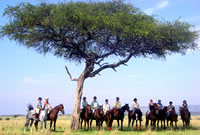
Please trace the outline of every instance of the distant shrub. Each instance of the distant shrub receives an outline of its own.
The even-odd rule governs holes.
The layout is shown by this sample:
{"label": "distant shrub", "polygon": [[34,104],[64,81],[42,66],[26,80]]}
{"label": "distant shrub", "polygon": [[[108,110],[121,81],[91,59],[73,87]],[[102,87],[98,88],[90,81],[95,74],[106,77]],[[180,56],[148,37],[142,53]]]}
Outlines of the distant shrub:
{"label": "distant shrub", "polygon": [[0,119],[1,120],[2,120],[1,116]]}
{"label": "distant shrub", "polygon": [[15,118],[16,118],[19,116],[17,115],[12,116]]}
{"label": "distant shrub", "polygon": [[5,120],[10,120],[10,118],[5,118]]}

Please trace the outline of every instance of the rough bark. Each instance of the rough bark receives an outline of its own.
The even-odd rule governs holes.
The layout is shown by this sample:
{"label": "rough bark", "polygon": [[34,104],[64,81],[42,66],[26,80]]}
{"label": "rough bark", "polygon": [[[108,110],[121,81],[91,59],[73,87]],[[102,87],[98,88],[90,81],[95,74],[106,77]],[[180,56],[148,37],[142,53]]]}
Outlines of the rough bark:
{"label": "rough bark", "polygon": [[74,130],[78,129],[79,123],[80,108],[81,100],[83,92],[83,88],[84,80],[86,79],[82,78],[79,78],[77,83],[77,87],[75,97],[75,102],[73,111],[72,115],[71,128],[73,130]]}

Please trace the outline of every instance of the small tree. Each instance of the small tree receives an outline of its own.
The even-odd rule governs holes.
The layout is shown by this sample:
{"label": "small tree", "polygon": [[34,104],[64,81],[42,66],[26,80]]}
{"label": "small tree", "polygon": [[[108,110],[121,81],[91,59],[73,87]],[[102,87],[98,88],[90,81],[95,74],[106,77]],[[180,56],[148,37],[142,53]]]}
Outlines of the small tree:
{"label": "small tree", "polygon": [[[10,40],[14,40],[23,45],[29,48],[33,48],[40,53],[52,53],[56,56],[61,57],[67,60],[85,64],[85,68],[78,78],[72,78],[72,77],[66,65],[66,70],[69,76],[72,81],[77,81],[77,87],[75,95],[75,103],[72,118],[71,129],[77,129],[79,124],[79,118],[81,98],[83,93],[83,88],[84,82],[87,78],[94,77],[102,71],[109,68],[114,70],[121,65],[125,65],[130,59],[139,57],[164,58],[167,54],[178,53],[184,54],[189,49],[195,49],[198,45],[194,42],[198,37],[197,31],[191,31],[191,25],[177,20],[173,22],[163,21],[157,20],[153,17],[147,15],[130,5],[126,4],[121,1],[114,1],[110,2],[102,2],[92,3],[80,2],[72,3],[74,2],[53,4],[42,3],[38,5],[33,5],[29,3],[22,3],[16,6],[8,6],[3,14],[9,17],[9,23],[1,27],[1,36],[7,36]],[[108,58],[112,56],[119,58],[115,63],[109,63]]]}

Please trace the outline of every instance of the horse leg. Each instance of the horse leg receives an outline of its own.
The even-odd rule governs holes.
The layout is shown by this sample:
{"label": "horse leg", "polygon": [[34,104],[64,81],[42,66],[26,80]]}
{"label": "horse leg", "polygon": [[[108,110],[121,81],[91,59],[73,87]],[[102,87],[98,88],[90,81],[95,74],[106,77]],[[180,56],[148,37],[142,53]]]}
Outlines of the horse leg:
{"label": "horse leg", "polygon": [[136,120],[133,119],[132,124],[132,128],[134,124],[134,122]]}
{"label": "horse leg", "polygon": [[177,121],[175,121],[175,127],[177,130]]}
{"label": "horse leg", "polygon": [[139,120],[140,124],[140,130],[142,130],[141,121],[142,120]]}
{"label": "horse leg", "polygon": [[117,120],[118,126],[119,129],[119,120]]}
{"label": "horse leg", "polygon": [[43,119],[41,122],[41,129],[43,129]]}
{"label": "horse leg", "polygon": [[50,129],[51,131],[52,123],[52,119],[50,122]]}
{"label": "horse leg", "polygon": [[82,120],[81,118],[79,125],[80,124],[82,130],[82,128],[83,118]]}
{"label": "horse leg", "polygon": [[34,121],[35,120],[31,120],[30,127],[30,131],[32,134],[32,125]]}
{"label": "horse leg", "polygon": [[89,130],[89,119],[87,119],[87,130]]}
{"label": "horse leg", "polygon": [[86,120],[84,120],[84,131],[86,128]]}
{"label": "horse leg", "polygon": [[37,131],[38,129],[38,121],[36,120],[34,124],[35,124],[35,127]]}
{"label": "horse leg", "polygon": [[56,131],[56,118],[54,121],[54,131]]}
{"label": "horse leg", "polygon": [[136,131],[138,127],[137,124],[138,120],[136,120]]}
{"label": "horse leg", "polygon": [[90,125],[90,129],[92,126],[92,120],[91,118]]}
{"label": "horse leg", "polygon": [[[159,120],[157,120],[157,128],[159,128]],[[162,122],[161,120],[161,124],[162,126]]]}
{"label": "horse leg", "polygon": [[26,131],[27,126],[28,127],[30,119],[28,118],[27,117],[24,130],[24,134]]}
{"label": "horse leg", "polygon": [[167,127],[169,127],[168,124],[169,120],[167,120]]}
{"label": "horse leg", "polygon": [[172,128],[173,126],[173,121],[171,119],[171,123],[170,124]]}
{"label": "horse leg", "polygon": [[44,122],[44,126],[46,130],[46,125],[47,121],[46,119]]}
{"label": "horse leg", "polygon": [[123,130],[123,118],[121,121],[121,130]]}
{"label": "horse leg", "polygon": [[147,129],[149,121],[147,118],[146,118],[146,120],[145,125]]}
{"label": "horse leg", "polygon": [[130,125],[131,119],[129,116],[128,121],[128,126],[130,129]]}

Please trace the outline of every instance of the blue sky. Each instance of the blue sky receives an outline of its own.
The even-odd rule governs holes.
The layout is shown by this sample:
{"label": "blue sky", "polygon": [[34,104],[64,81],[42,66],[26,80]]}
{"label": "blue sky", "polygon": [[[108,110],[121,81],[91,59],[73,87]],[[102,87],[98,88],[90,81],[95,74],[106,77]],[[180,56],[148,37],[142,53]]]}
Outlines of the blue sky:
{"label": "blue sky", "polygon": [[[127,103],[131,104],[134,97],[137,97],[141,106],[146,106],[151,98],[155,101],[161,99],[165,106],[171,100],[177,105],[181,104],[183,99],[187,99],[188,103],[193,105],[200,104],[199,100],[200,80],[200,50],[189,51],[186,55],[182,56],[178,54],[169,56],[168,55],[166,60],[155,60],[139,58],[140,59],[133,59],[128,62],[128,66],[122,66],[117,69],[117,73],[109,69],[102,72],[101,75],[85,81],[83,97],[85,95],[90,103],[94,95],[96,95],[100,104],[104,103],[105,98],[108,98],[111,105],[111,107],[117,96],[119,96],[122,104]],[[60,58],[57,58],[48,53],[46,56],[36,53],[34,50],[26,48],[13,41],[12,41],[11,41],[6,38],[0,40],[0,115],[11,114],[25,114],[27,109],[26,106],[28,103],[35,104],[39,96],[44,97],[48,96],[50,99],[50,103],[54,106],[63,103],[66,111],[70,112],[73,108],[75,91],[76,87],[76,82],[71,82],[66,73],[64,66],[67,65],[73,77],[78,77],[82,70],[84,65],[66,61]],[[144,0],[127,0],[126,2],[134,4],[134,6],[139,8],[146,13],[150,15],[172,21],[180,17],[182,21],[186,21],[196,26],[195,29],[200,30],[200,0]],[[5,1],[0,1],[0,15],[2,15],[6,5],[15,5],[21,2],[29,2],[36,4],[40,2],[40,0],[7,0]],[[7,18],[0,16],[0,23],[1,26],[7,22]],[[51,2],[54,0],[48,0],[45,2]],[[113,58],[113,60],[117,60],[117,58]]]}

